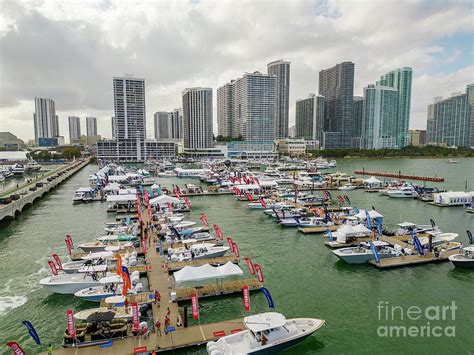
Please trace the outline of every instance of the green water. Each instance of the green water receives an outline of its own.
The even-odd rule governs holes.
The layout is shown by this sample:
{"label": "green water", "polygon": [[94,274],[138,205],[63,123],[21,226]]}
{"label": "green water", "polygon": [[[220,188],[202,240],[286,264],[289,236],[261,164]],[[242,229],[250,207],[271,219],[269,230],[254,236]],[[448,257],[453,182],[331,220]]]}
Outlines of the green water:
{"label": "green water", "polygon": [[[368,265],[347,265],[337,260],[317,235],[304,235],[293,229],[284,229],[260,212],[250,210],[231,196],[190,198],[193,210],[188,219],[198,221],[201,212],[205,210],[209,222],[219,224],[225,236],[231,236],[238,243],[241,254],[262,265],[266,286],[272,294],[277,310],[290,317],[313,317],[325,319],[327,323],[325,327],[289,353],[302,354],[325,353],[329,354],[352,353],[400,353],[465,354],[473,352],[474,306],[474,271],[454,269],[450,262],[382,271]],[[37,285],[38,280],[50,274],[47,261],[53,251],[66,259],[64,236],[70,233],[76,243],[91,240],[103,231],[103,221],[114,218],[105,211],[105,203],[72,206],[71,199],[75,189],[86,184],[88,175],[96,170],[96,166],[88,166],[35,206],[29,209],[15,221],[0,225],[0,315],[0,353],[9,353],[5,343],[10,340],[18,341],[30,354],[39,351],[20,322],[26,318],[35,325],[43,342],[59,346],[66,326],[65,309],[81,310],[95,305],[76,300],[72,297],[48,293]],[[460,241],[467,242],[465,229],[474,229],[474,215],[463,212],[462,208],[438,208],[415,200],[393,199],[360,191],[346,192],[356,207],[367,208],[373,206],[382,213],[386,224],[394,224],[404,220],[427,224],[432,217],[445,231],[460,233]],[[443,160],[407,160],[361,160],[339,161],[337,170],[351,173],[357,169],[376,170],[445,177],[448,181],[438,185],[448,189],[463,190],[468,179],[468,189],[474,189],[474,159],[462,159],[460,164],[445,164]],[[379,320],[377,304],[385,302],[406,309],[411,306],[425,307],[449,305],[454,301],[457,307],[454,322],[450,316],[444,321],[429,320],[424,315],[420,320],[400,322],[398,312],[395,320]],[[202,323],[245,316],[241,295],[200,301]],[[392,325],[426,326],[429,321],[431,326],[455,327],[455,337],[380,337],[377,333],[378,327]],[[251,293],[252,312],[262,312],[268,309],[265,297],[260,293]],[[162,178],[158,182],[168,186],[177,181],[183,187],[185,180]],[[205,348],[186,350],[180,353],[205,353]],[[248,277],[245,262],[241,266]]]}

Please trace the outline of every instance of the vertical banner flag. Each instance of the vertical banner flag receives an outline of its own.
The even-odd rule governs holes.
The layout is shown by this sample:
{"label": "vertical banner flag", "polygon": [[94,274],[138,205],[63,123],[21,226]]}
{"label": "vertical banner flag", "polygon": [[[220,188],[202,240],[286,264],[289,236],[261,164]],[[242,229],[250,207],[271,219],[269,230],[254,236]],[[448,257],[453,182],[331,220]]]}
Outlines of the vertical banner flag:
{"label": "vertical banner flag", "polygon": [[377,251],[375,244],[371,241],[369,241],[369,244],[372,252],[374,256],[374,258],[376,262],[376,263],[380,263],[380,256]]}
{"label": "vertical banner flag", "polygon": [[41,345],[41,342],[39,337],[33,325],[29,321],[25,320],[23,320],[22,323],[28,330],[29,334],[33,339],[36,343],[37,345]]}
{"label": "vertical banner flag", "polygon": [[48,260],[48,263],[51,269],[53,275],[58,275],[58,272],[56,266],[54,262],[50,260]]}
{"label": "vertical banner flag", "polygon": [[273,308],[274,310],[275,306],[273,300],[269,291],[264,287],[261,289],[265,296],[266,296],[268,303],[269,308]]}
{"label": "vertical banner flag", "polygon": [[340,195],[338,195],[337,198],[341,204],[344,204],[345,203],[345,199]]}
{"label": "vertical banner flag", "polygon": [[330,229],[327,229],[327,234],[331,242],[332,240],[333,242],[334,238],[332,232]]}
{"label": "vertical banner flag", "polygon": [[379,223],[376,224],[377,231],[380,236],[382,236],[383,232],[382,227],[383,226]]}
{"label": "vertical banner flag", "polygon": [[258,281],[260,282],[264,282],[264,278],[263,275],[261,268],[259,264],[254,264],[254,267],[257,274]]}
{"label": "vertical banner flag", "polygon": [[61,261],[58,255],[59,254],[53,253],[52,256],[55,260],[58,266],[58,270],[63,270]]}
{"label": "vertical banner flag", "polygon": [[367,226],[368,229],[372,229],[372,225],[370,216],[368,212],[367,213],[367,209],[365,212],[366,216]]}
{"label": "vertical banner flag", "polygon": [[26,355],[26,353],[25,352],[17,342],[7,342],[7,344],[11,349],[15,355]]}
{"label": "vertical banner flag", "polygon": [[249,271],[251,274],[255,274],[255,271],[254,266],[252,262],[249,257],[248,259],[247,257],[243,259],[246,261],[246,262],[249,269]]}
{"label": "vertical banner flag", "polygon": [[184,201],[188,209],[190,209],[191,206],[189,201],[186,196],[183,196]]}
{"label": "vertical banner flag", "polygon": [[73,248],[74,250],[74,246],[73,241],[71,235],[67,235],[66,237],[67,237],[69,244],[72,250]]}
{"label": "vertical banner flag", "polygon": [[250,311],[250,301],[249,288],[247,285],[242,288],[243,294],[243,301],[244,307],[246,311]]}
{"label": "vertical banner flag", "polygon": [[136,302],[132,302],[131,304],[132,314],[132,319],[133,329],[136,333],[139,329],[139,320],[138,307],[138,303]]}
{"label": "vertical banner flag", "polygon": [[234,241],[233,244],[233,251],[234,255],[238,258],[240,258],[240,253],[238,247],[238,246]]}
{"label": "vertical banner flag", "polygon": [[216,234],[220,240],[223,240],[223,236],[221,231],[220,230],[219,226],[216,224],[214,224],[213,227],[215,231]]}
{"label": "vertical banner flag", "polygon": [[196,294],[197,293],[193,293],[191,297],[192,313],[193,319],[198,319],[199,317],[199,309],[198,298]]}
{"label": "vertical banner flag", "polygon": [[470,244],[473,244],[473,238],[472,234],[470,230],[465,231],[467,232],[468,237]]}
{"label": "vertical banner flag", "polygon": [[251,202],[253,202],[253,198],[249,192],[246,192],[245,194],[247,199]]}
{"label": "vertical banner flag", "polygon": [[130,281],[130,280],[127,274],[123,272],[122,273],[121,275],[123,280],[122,291],[122,296],[126,297],[128,292],[128,285]]}
{"label": "vertical banner flag", "polygon": [[267,207],[267,205],[264,199],[262,198],[261,197],[260,202],[262,206],[262,207],[266,209]]}
{"label": "vertical banner flag", "polygon": [[130,274],[127,266],[123,266],[122,264],[122,273],[125,273],[128,277],[130,280]]}
{"label": "vertical banner flag", "polygon": [[67,329],[70,336],[74,338],[76,337],[76,334],[75,325],[73,311],[70,309],[69,308],[66,312],[67,316]]}
{"label": "vertical banner flag", "polygon": [[351,203],[351,202],[348,196],[346,195],[344,195],[344,198],[347,202],[349,206]]}
{"label": "vertical banner flag", "polygon": [[203,211],[201,214],[201,217],[200,218],[204,225],[209,226],[206,215]]}
{"label": "vertical banner flag", "polygon": [[230,175],[229,180],[233,185],[235,182],[235,181],[233,177],[231,176]]}
{"label": "vertical banner flag", "polygon": [[115,254],[116,264],[116,272],[119,277],[122,273],[122,258],[120,254]]}
{"label": "vertical banner flag", "polygon": [[231,252],[234,252],[234,245],[233,241],[231,237],[227,237],[227,241],[230,248]]}
{"label": "vertical banner flag", "polygon": [[65,242],[66,245],[68,250],[68,254],[71,255],[71,251],[72,251],[71,247],[69,243],[69,241],[66,237]]}

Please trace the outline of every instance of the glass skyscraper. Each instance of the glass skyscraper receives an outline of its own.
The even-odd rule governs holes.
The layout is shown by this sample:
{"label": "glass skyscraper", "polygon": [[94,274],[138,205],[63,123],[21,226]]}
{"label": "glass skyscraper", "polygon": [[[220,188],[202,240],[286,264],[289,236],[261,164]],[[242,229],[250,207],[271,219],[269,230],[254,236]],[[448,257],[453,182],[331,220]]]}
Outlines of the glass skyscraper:
{"label": "glass skyscraper", "polygon": [[296,101],[295,126],[295,138],[303,138],[307,140],[318,140],[321,145],[323,138],[324,110],[324,97],[319,95],[310,94],[308,98],[302,99]]}

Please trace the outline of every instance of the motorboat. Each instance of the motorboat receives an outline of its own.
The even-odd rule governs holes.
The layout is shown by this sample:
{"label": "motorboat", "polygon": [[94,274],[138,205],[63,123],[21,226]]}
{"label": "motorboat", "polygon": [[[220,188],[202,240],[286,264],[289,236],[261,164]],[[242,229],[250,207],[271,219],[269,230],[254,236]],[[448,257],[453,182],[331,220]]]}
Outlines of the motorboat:
{"label": "motorboat", "polygon": [[110,235],[102,236],[97,238],[96,237],[97,241],[105,243],[129,241],[137,239],[137,236],[134,234],[112,234]]}
{"label": "motorboat", "polygon": [[299,217],[290,218],[282,219],[279,223],[284,226],[289,227],[298,227],[302,228],[319,227],[328,227],[333,225],[334,224],[330,221],[325,221],[325,219],[321,217],[305,217],[297,218]]}
{"label": "motorboat", "polygon": [[87,254],[80,257],[81,260],[93,260],[102,258],[106,259],[107,258],[111,258],[114,256],[114,252],[110,251],[100,251],[98,252],[90,252]]}
{"label": "motorboat", "polygon": [[338,190],[343,191],[351,191],[356,189],[357,187],[353,185],[343,185],[345,186],[341,186],[337,188]]}
{"label": "motorboat", "polygon": [[449,159],[446,161],[446,163],[451,164],[456,164],[460,162],[459,160]]}
{"label": "motorboat", "polygon": [[[75,296],[84,300],[94,302],[98,302],[109,297],[119,295],[122,293],[122,278],[117,275],[113,275],[111,276],[102,278],[100,281],[101,285],[87,288],[78,291],[74,293]],[[143,292],[144,290],[143,284],[140,281],[139,275],[138,271],[135,271],[131,274],[132,288],[126,292],[129,294],[134,294]]]}
{"label": "motorboat", "polygon": [[85,202],[89,202],[92,201],[93,197],[93,189],[89,187],[79,187],[81,188],[77,189],[73,197],[73,203]]}
{"label": "motorboat", "polygon": [[[67,274],[71,274],[81,272],[105,271],[107,267],[107,260],[103,258],[99,258],[97,259],[80,260],[76,261],[68,262],[62,264],[62,271]],[[105,270],[103,270],[103,266],[105,266]]]}
{"label": "motorboat", "polygon": [[387,190],[387,195],[392,198],[416,198],[419,196],[415,189],[412,187],[403,187],[399,189],[395,189],[391,190],[392,189]]}
{"label": "motorboat", "polygon": [[[350,247],[337,249],[332,251],[332,253],[342,260],[349,264],[360,264],[367,263],[371,260],[375,259],[375,256],[369,242],[361,242],[358,246],[354,247]],[[380,258],[385,258],[397,256],[401,255],[401,247],[398,248],[392,247],[387,243],[382,241],[375,240],[371,242],[375,247]]]}
{"label": "motorboat", "polygon": [[10,171],[15,175],[23,175],[25,172],[25,167],[22,165],[18,164],[14,164],[10,167]]}
{"label": "motorboat", "polygon": [[168,250],[168,257],[171,262],[182,261],[186,261],[198,259],[203,259],[221,257],[225,255],[230,248],[225,246],[216,246],[215,244],[205,243],[199,243],[197,244],[192,244],[189,248],[185,247],[175,248],[176,249],[170,248]]}
{"label": "motorboat", "polygon": [[282,314],[274,312],[268,312],[250,316],[244,318],[244,325],[246,329],[242,331],[219,338],[218,340],[209,342],[206,347],[208,354],[212,355],[260,354],[270,354],[285,350],[297,344],[310,336],[324,325],[325,321],[320,319],[310,318],[301,318],[287,319]]}
{"label": "motorboat", "polygon": [[474,268],[474,245],[470,245],[461,249],[461,253],[456,254],[449,256],[449,260],[452,262],[455,267],[464,268]]}
{"label": "motorboat", "polygon": [[77,273],[75,274],[65,274],[55,275],[41,279],[39,283],[50,291],[54,293],[67,294],[73,294],[78,291],[85,288],[92,287],[100,285],[99,279],[95,273]]}
{"label": "motorboat", "polygon": [[96,252],[105,251],[107,247],[112,246],[117,247],[123,249],[133,247],[133,243],[129,242],[107,242],[96,241],[92,242],[88,242],[84,243],[78,245],[78,248],[82,249],[85,253],[92,252]]}
{"label": "motorboat", "polygon": [[101,314],[107,314],[113,312],[113,319],[132,319],[132,312],[126,312],[124,308],[117,308],[113,311],[109,308],[105,307],[100,307],[98,308],[93,308],[80,311],[74,314],[74,319],[80,321],[84,321],[88,320],[92,316],[97,316]]}
{"label": "motorboat", "polygon": [[270,213],[270,216],[277,219],[277,221],[288,219],[291,219],[298,218],[306,214],[306,211],[300,208],[292,208],[290,209],[278,209],[280,210],[275,209],[271,215]]}

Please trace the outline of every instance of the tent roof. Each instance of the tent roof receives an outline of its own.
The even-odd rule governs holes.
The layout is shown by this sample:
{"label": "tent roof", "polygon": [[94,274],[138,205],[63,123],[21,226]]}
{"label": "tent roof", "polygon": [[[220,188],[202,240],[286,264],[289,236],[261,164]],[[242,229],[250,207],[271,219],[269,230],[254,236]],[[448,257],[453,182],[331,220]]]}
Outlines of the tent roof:
{"label": "tent roof", "polygon": [[[371,210],[367,212],[372,219],[377,218],[383,218],[383,215],[374,210]],[[359,219],[365,220],[366,218],[366,212],[365,210],[361,210],[354,216],[357,217]]]}
{"label": "tent roof", "polygon": [[243,271],[236,265],[229,261],[224,266],[214,267],[208,264],[197,267],[186,266],[182,269],[178,271],[173,274],[176,282],[179,283],[190,281],[200,281],[208,279],[217,278],[222,278],[230,276],[238,276],[243,275]]}
{"label": "tent roof", "polygon": [[125,202],[130,201],[134,202],[136,199],[136,195],[134,194],[123,194],[119,195],[111,195],[107,196],[107,202]]}
{"label": "tent roof", "polygon": [[113,183],[109,183],[104,189],[106,191],[113,191],[111,190],[115,191],[120,190],[120,184],[119,184],[115,182],[111,182]]}
{"label": "tent roof", "polygon": [[369,178],[362,181],[365,183],[383,183],[381,182],[383,181],[379,180],[373,176],[372,176]]}
{"label": "tent roof", "polygon": [[149,204],[152,205],[157,205],[155,204],[161,205],[169,203],[181,203],[181,202],[178,198],[163,194],[159,196],[149,200]]}

